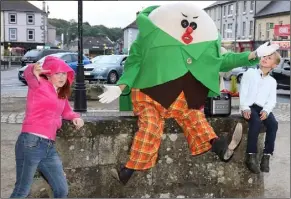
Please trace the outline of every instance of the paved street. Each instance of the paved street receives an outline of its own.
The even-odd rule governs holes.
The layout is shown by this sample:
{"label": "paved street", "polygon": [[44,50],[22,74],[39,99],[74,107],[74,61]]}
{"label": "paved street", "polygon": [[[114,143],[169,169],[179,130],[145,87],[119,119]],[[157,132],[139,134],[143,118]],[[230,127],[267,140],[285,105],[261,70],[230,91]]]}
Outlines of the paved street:
{"label": "paved street", "polygon": [[25,97],[27,93],[27,86],[18,80],[18,71],[16,67],[14,67],[9,70],[5,71],[1,71],[1,97]]}

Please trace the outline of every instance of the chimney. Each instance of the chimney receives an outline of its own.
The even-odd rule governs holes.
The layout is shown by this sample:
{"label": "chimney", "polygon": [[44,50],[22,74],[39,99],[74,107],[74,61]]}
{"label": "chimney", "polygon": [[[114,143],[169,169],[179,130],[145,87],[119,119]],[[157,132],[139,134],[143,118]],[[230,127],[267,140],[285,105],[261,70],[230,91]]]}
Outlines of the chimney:
{"label": "chimney", "polygon": [[46,12],[46,2],[44,1],[42,2],[43,6],[42,10],[45,12]]}

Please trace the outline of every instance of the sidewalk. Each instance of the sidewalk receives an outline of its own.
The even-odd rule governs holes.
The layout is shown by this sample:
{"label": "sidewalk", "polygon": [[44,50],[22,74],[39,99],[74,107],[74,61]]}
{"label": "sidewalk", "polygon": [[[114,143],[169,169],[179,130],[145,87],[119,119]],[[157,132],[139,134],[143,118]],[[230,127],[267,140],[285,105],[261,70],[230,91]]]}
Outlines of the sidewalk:
{"label": "sidewalk", "polygon": [[[15,124],[21,124],[23,120],[26,101],[26,98],[1,98],[1,123]],[[119,112],[118,99],[109,104],[102,104],[97,101],[87,101],[87,112],[80,114],[83,116],[99,116],[103,115],[114,116],[129,116],[133,115],[132,112]],[[290,121],[290,104],[286,103],[278,103],[273,111],[276,118],[279,122],[286,122]],[[239,114],[238,109],[233,109],[231,114]],[[72,101],[70,103],[74,108],[74,102]]]}

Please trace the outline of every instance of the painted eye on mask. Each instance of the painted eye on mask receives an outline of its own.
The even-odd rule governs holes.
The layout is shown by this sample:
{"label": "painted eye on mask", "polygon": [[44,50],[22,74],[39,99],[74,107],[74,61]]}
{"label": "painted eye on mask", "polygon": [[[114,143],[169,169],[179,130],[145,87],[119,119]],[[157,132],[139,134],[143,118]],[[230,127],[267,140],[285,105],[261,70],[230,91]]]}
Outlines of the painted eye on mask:
{"label": "painted eye on mask", "polygon": [[189,25],[189,24],[188,20],[185,19],[181,21],[181,25],[183,28],[187,28]]}
{"label": "painted eye on mask", "polygon": [[195,22],[192,22],[191,21],[190,26],[194,31],[197,27],[197,24]]}

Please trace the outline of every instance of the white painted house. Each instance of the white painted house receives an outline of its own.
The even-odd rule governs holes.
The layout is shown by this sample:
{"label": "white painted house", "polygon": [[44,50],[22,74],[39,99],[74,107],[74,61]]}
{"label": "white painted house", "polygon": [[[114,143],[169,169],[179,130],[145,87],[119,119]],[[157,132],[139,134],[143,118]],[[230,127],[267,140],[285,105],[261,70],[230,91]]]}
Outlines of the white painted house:
{"label": "white painted house", "polygon": [[136,38],[138,34],[138,28],[136,24],[136,21],[134,21],[123,29],[124,37],[124,43],[123,52],[124,54],[128,54],[130,47],[133,42]]}
{"label": "white painted house", "polygon": [[38,46],[44,46],[48,39],[47,20],[47,14],[45,10],[45,3],[44,6],[44,11],[38,8],[26,1],[2,1],[1,4],[1,48],[16,47],[24,48],[25,50],[34,49]]}

